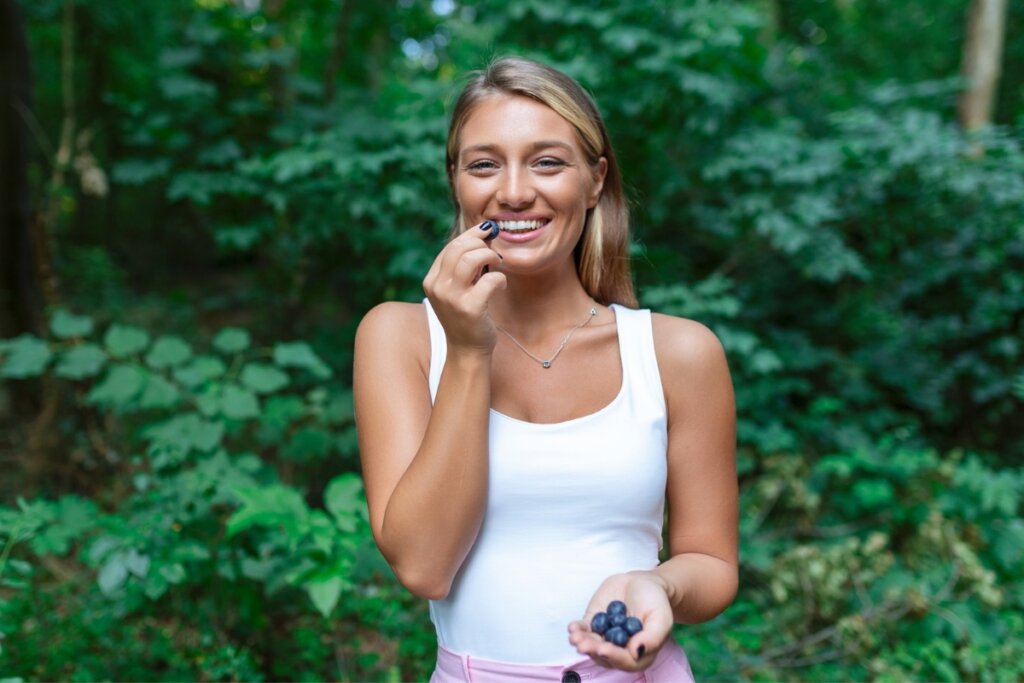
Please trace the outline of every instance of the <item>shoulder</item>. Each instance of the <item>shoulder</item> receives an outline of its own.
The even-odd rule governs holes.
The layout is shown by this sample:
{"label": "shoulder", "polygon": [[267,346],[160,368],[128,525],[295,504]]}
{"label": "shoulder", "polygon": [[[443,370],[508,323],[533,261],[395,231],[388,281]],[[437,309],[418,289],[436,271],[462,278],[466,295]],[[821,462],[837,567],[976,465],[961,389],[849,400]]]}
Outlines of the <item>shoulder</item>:
{"label": "shoulder", "polygon": [[375,306],[364,315],[357,329],[355,341],[355,353],[357,358],[371,354],[383,353],[389,355],[397,353],[414,357],[418,362],[429,361],[429,330],[426,309],[422,303],[386,302]]}
{"label": "shoulder", "polygon": [[375,306],[366,313],[360,323],[357,334],[375,336],[382,333],[391,333],[396,332],[415,333],[419,330],[424,333],[428,332],[425,306],[421,303],[385,302]]}
{"label": "shoulder", "polygon": [[725,353],[722,345],[716,334],[705,325],[693,320],[652,312],[651,317],[656,353],[660,365],[679,369],[725,362]]}
{"label": "shoulder", "polygon": [[693,320],[661,314],[652,313],[652,324],[656,357],[668,408],[671,414],[676,408],[689,413],[694,406],[720,398],[728,402],[732,401],[732,384],[725,351],[720,341],[713,331],[703,324]]}

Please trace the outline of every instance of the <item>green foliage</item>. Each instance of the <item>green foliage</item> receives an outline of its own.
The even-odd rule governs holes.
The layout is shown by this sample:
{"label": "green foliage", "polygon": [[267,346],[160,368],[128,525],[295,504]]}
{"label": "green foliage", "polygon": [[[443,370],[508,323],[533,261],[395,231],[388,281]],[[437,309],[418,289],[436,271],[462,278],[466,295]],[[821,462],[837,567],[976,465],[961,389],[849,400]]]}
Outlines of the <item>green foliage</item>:
{"label": "green foliage", "polygon": [[[75,335],[65,334],[70,314],[58,312],[51,323],[54,339],[21,338],[4,343],[0,364],[7,377],[41,376],[49,367],[41,359],[57,358],[56,375],[91,387],[79,393],[84,407],[93,406],[122,421],[126,428],[116,448],[130,456],[117,475],[128,484],[101,511],[93,501],[72,495],[18,502],[17,508],[0,508],[0,579],[4,588],[20,591],[0,607],[4,670],[48,678],[138,677],[156,667],[176,672],[177,677],[219,676],[274,677],[271,652],[286,652],[292,627],[312,628],[314,616],[325,621],[377,595],[392,594],[392,604],[405,602],[370,537],[361,481],[352,472],[342,472],[308,494],[281,478],[269,463],[281,458],[309,462],[349,456],[353,427],[350,395],[323,383],[333,373],[307,343],[295,341],[260,349],[240,327],[220,331],[206,354],[181,338],[113,324],[102,334],[104,346],[88,341],[89,318],[76,318]],[[162,631],[163,646],[122,659],[121,668],[106,668],[81,653],[97,644],[68,634],[67,628],[109,629],[126,635],[130,623],[141,634],[170,619],[186,618],[198,611],[217,616],[196,634],[209,641],[196,651],[185,645],[194,636]],[[92,624],[84,613],[58,631],[62,656],[34,658],[44,644],[22,616],[36,593],[125,621],[116,627],[106,618]],[[252,629],[269,629],[280,642],[263,651],[244,644]],[[283,664],[277,676],[293,665],[313,676],[326,675],[327,655],[319,662]],[[389,638],[421,625],[380,625],[368,622],[362,625]],[[362,677],[371,675],[379,665],[373,656],[340,673]],[[56,579],[80,564],[93,578],[62,586]],[[331,648],[345,649],[338,631],[330,637]],[[112,647],[118,639],[105,634],[103,647]],[[423,674],[414,666],[407,675]]]}
{"label": "green foliage", "polygon": [[[452,220],[444,169],[445,115],[462,74],[500,53],[533,56],[565,69],[593,92],[608,124],[633,206],[637,283],[644,306],[704,322],[719,336],[729,356],[737,395],[741,506],[741,592],[732,608],[710,624],[677,628],[700,680],[1012,680],[1022,678],[1024,522],[1021,515],[1024,385],[1024,157],[1020,136],[1023,39],[1009,30],[997,118],[1001,126],[967,137],[952,122],[965,5],[953,0],[590,2],[555,0],[366,3],[75,2],[77,155],[88,153],[112,180],[109,198],[88,195],[74,182],[52,197],[54,262],[68,298],[41,333],[0,340],[0,414],[29,387],[56,393],[50,429],[60,464],[0,509],[0,670],[26,680],[421,679],[429,675],[435,645],[425,606],[400,589],[372,544],[359,488],[350,373],[352,335],[362,312],[383,299],[421,299],[420,282]],[[64,103],[60,73],[62,2],[21,2],[32,46],[38,145],[59,137]],[[9,442],[40,442],[18,419],[9,432],[0,428],[0,456]],[[51,166],[33,165],[34,196],[45,197]]]}

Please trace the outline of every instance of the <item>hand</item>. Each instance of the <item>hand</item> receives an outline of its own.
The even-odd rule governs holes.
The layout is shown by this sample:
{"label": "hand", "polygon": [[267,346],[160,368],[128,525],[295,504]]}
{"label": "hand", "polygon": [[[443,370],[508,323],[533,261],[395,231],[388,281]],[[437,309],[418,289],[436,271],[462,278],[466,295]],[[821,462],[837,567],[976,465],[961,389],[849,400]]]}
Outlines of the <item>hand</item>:
{"label": "hand", "polygon": [[500,256],[490,248],[485,240],[490,233],[476,224],[448,243],[436,257],[423,282],[423,288],[444,329],[450,350],[490,353],[496,342],[496,329],[488,314],[487,304],[494,292],[507,286],[505,274],[492,271],[500,262]]}
{"label": "hand", "polygon": [[[599,665],[629,671],[642,671],[652,664],[658,652],[671,633],[674,619],[664,580],[654,572],[638,571],[615,575],[605,580],[596,592],[589,604],[583,619],[569,623],[569,640],[579,653],[587,655]],[[627,606],[629,615],[639,617],[644,625],[643,630],[632,636],[624,648],[605,641],[602,636],[593,632],[590,627],[590,621],[596,613],[604,611],[612,600],[622,600]]]}

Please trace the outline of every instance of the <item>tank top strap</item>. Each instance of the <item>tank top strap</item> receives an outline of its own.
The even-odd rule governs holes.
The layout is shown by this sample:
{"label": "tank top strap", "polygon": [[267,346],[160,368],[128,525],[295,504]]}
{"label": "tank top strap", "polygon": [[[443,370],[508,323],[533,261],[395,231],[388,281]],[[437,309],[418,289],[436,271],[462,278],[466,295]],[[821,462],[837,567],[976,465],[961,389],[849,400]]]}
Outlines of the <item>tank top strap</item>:
{"label": "tank top strap", "polygon": [[610,304],[616,316],[623,374],[623,382],[632,402],[639,408],[648,413],[663,416],[667,413],[663,388],[655,351],[651,313],[649,309],[633,309],[617,304]]}
{"label": "tank top strap", "polygon": [[423,302],[427,315],[430,338],[431,355],[428,382],[432,404],[435,399],[447,353],[447,345],[445,333],[442,324],[433,309],[428,299],[424,297]]}

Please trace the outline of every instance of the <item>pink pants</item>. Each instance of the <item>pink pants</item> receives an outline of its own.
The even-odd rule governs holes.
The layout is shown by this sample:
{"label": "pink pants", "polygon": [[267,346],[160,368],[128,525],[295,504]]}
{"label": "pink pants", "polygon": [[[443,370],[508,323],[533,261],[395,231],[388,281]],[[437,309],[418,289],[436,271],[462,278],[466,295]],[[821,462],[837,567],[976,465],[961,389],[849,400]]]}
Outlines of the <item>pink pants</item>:
{"label": "pink pants", "polygon": [[670,639],[661,649],[651,666],[643,672],[628,672],[602,667],[588,658],[565,666],[557,665],[531,665],[513,664],[476,658],[468,655],[460,655],[439,647],[436,667],[429,683],[518,683],[524,681],[547,681],[555,683],[580,683],[584,681],[592,681],[596,683],[694,683],[694,678],[687,658],[681,647]]}

